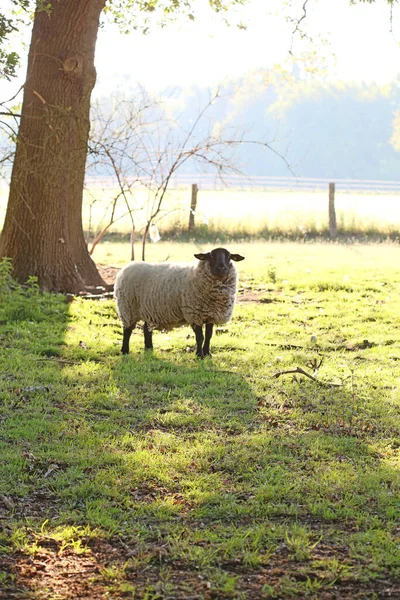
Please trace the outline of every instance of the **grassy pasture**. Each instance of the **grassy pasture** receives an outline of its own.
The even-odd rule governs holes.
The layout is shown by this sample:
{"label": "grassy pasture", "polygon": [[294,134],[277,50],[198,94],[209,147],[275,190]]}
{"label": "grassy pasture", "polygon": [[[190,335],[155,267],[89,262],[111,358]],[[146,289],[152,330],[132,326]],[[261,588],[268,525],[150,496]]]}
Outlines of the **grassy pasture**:
{"label": "grassy pasture", "polygon": [[[251,189],[245,190],[200,190],[196,214],[197,237],[205,239],[218,235],[239,239],[257,236],[267,238],[288,237],[298,239],[307,237],[324,236],[328,234],[328,192],[284,191],[280,190],[272,191]],[[397,238],[400,234],[400,199],[395,195],[336,191],[336,215],[339,234],[346,236],[379,236]],[[189,217],[190,197],[190,188],[169,189],[162,206],[162,210],[156,220],[162,237],[170,237],[187,231]],[[104,186],[100,183],[84,191],[83,224],[86,232],[90,229],[91,237],[109,222],[113,200],[118,194],[118,190]],[[135,227],[139,238],[147,219],[153,202],[145,190],[139,189],[128,197],[130,205],[134,210]],[[126,204],[120,198],[115,214],[115,221],[108,232],[123,234],[131,231],[131,220],[127,212]],[[6,186],[0,186],[0,229],[4,221],[8,191]]]}
{"label": "grassy pasture", "polygon": [[[199,190],[196,216],[196,224],[198,231],[204,236],[217,234],[231,236],[236,238],[252,236],[288,236],[300,238],[328,233],[328,194],[324,192],[237,190],[226,190]],[[398,197],[390,194],[352,193],[336,192],[336,209],[338,230],[342,235],[369,234],[392,236],[400,233],[400,202]],[[190,190],[181,188],[169,191],[163,204],[162,218],[157,218],[161,235],[170,235],[176,232],[186,231],[189,217],[190,197]],[[116,194],[115,190],[98,188],[86,191],[84,205],[84,225],[87,230],[89,223],[89,205],[95,200],[92,209],[92,229],[101,228],[106,222],[110,211],[106,209]],[[149,199],[145,192],[139,190],[132,198],[132,205],[139,209],[135,212],[136,228],[141,231],[148,213]],[[126,206],[121,202],[116,213],[118,219],[110,231],[122,233],[129,232],[131,228],[131,222],[128,216],[123,216],[126,212]],[[147,210],[139,210],[147,206]]]}
{"label": "grassy pasture", "polygon": [[[113,302],[77,299],[68,305],[62,296],[41,295],[33,284],[30,288],[9,290],[4,266],[0,279],[0,598],[117,598],[176,599],[254,598],[373,599],[400,597],[399,495],[400,409],[400,249],[397,245],[236,244],[231,248],[247,257],[240,268],[240,294],[233,321],[213,338],[213,358],[198,362],[192,351],[195,339],[188,328],[154,335],[155,352],[143,354],[142,332],[133,333],[129,357],[120,357],[121,330]],[[199,245],[160,243],[149,246],[149,259],[189,259]],[[126,246],[110,243],[99,246],[97,259],[104,264],[122,265],[130,254]],[[322,359],[315,381],[298,373],[273,377],[277,372],[301,368],[311,374]]]}

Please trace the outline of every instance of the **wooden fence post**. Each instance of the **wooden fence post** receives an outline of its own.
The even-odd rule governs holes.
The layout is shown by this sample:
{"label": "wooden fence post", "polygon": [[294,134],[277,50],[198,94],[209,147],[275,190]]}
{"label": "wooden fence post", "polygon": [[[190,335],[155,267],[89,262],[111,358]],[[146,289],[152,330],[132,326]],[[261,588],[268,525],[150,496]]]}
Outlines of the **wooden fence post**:
{"label": "wooden fence post", "polygon": [[329,234],[331,239],[335,238],[337,234],[336,212],[335,211],[335,183],[329,183]]}
{"label": "wooden fence post", "polygon": [[190,210],[189,219],[188,230],[189,232],[193,231],[193,230],[195,226],[195,214],[197,203],[197,198],[198,188],[197,184],[192,184],[191,189],[191,199]]}

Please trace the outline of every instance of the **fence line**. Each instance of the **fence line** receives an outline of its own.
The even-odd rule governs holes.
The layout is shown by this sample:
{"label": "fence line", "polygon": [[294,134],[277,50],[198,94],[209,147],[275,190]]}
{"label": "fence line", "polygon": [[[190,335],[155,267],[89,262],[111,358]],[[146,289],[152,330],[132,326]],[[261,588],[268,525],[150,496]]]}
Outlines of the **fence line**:
{"label": "fence line", "polygon": [[[172,177],[170,183],[170,190],[190,186],[195,182],[200,190],[216,190],[231,189],[261,191],[267,190],[272,191],[276,190],[285,191],[308,191],[313,192],[326,191],[330,183],[335,182],[336,192],[351,192],[385,194],[395,194],[400,193],[400,181],[390,180],[372,180],[350,179],[320,178],[265,176],[252,176],[230,175],[222,179],[214,175],[198,173],[194,174],[177,174]],[[85,184],[89,188],[115,188],[117,183],[114,177],[88,177]]]}
{"label": "fence line", "polygon": [[[385,194],[400,194],[400,181],[392,180],[374,180],[323,178],[314,178],[286,176],[256,176],[230,175],[223,179],[211,174],[194,173],[196,174],[177,174],[172,177],[170,183],[170,189],[177,189],[190,186],[194,183],[197,183],[199,190],[220,190],[229,189],[257,191],[304,191],[315,192],[326,191],[330,183],[335,183],[336,192],[351,192]],[[86,187],[90,189],[112,189],[117,187],[117,180],[111,176],[97,177],[88,176],[86,180]],[[0,192],[8,189],[8,181],[0,181]],[[134,188],[144,187],[137,184]]]}

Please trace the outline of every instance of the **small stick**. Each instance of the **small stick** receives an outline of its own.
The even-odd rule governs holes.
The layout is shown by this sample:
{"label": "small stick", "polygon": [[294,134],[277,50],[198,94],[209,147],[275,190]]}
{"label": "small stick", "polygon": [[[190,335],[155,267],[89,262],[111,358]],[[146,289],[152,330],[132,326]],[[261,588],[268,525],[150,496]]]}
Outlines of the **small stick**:
{"label": "small stick", "polygon": [[0,495],[0,499],[3,504],[7,509],[11,511],[12,510],[15,508],[14,505],[5,495],[1,494]]}
{"label": "small stick", "polygon": [[325,387],[341,387],[342,384],[330,383],[326,383],[319,380],[312,375],[308,373],[300,367],[298,367],[290,370],[280,371],[271,376],[274,378],[278,378],[283,375],[290,374],[300,374],[305,376],[309,378],[319,385]]}

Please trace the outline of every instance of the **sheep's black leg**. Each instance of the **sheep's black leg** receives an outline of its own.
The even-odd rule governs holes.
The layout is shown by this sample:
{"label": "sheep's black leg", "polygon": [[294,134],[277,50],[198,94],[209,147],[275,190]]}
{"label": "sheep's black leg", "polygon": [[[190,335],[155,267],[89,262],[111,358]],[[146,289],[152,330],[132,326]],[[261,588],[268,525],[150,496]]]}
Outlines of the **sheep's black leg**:
{"label": "sheep's black leg", "polygon": [[132,332],[134,328],[133,326],[131,327],[124,328],[123,333],[123,341],[122,348],[121,350],[122,354],[128,354],[129,352],[129,343]]}
{"label": "sheep's black leg", "polygon": [[144,329],[143,327],[144,332],[145,350],[153,350],[152,335],[152,330],[150,330],[146,322],[144,324]]}
{"label": "sheep's black leg", "polygon": [[203,355],[206,356],[211,356],[210,349],[210,341],[212,337],[213,331],[213,324],[206,324],[205,329],[205,339],[203,347]]}
{"label": "sheep's black leg", "polygon": [[204,337],[203,333],[202,326],[200,326],[196,325],[191,327],[193,328],[196,338],[196,343],[197,345],[196,350],[196,354],[199,358],[203,358],[203,350],[202,346],[203,346]]}

